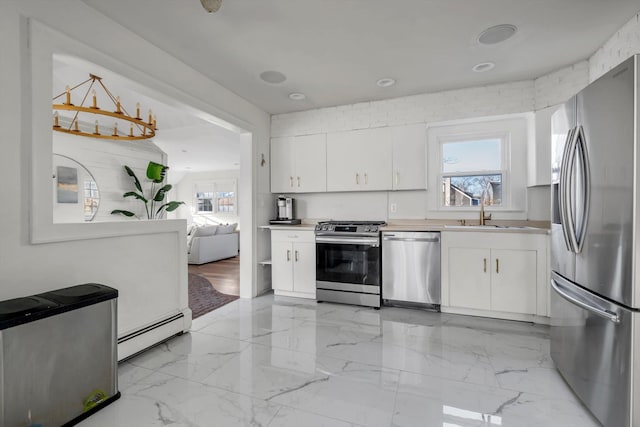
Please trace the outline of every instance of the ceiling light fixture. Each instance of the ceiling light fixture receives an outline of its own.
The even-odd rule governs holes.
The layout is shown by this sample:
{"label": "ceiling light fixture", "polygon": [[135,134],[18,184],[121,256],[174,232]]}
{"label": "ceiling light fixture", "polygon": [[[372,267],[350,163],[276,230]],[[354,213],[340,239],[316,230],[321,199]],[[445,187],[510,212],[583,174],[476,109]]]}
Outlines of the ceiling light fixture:
{"label": "ceiling light fixture", "polygon": [[375,83],[380,87],[388,87],[392,86],[396,83],[395,79],[389,78],[381,78]]}
{"label": "ceiling light fixture", "polygon": [[488,71],[494,68],[495,67],[495,63],[489,62],[485,62],[483,63],[479,63],[472,67],[472,70],[479,73]]}
{"label": "ceiling light fixture", "polygon": [[[121,104],[119,96],[115,97],[107,88],[98,76],[89,73],[89,79],[72,87],[67,86],[65,91],[53,98],[53,102],[65,95],[65,101],[60,104],[53,103],[54,116],[52,129],[55,131],[93,138],[119,140],[140,140],[154,137],[157,129],[155,119],[150,109],[147,123],[140,117],[140,103],[136,103],[136,117],[129,115]],[[108,111],[98,107],[96,89],[91,90],[95,84],[95,88],[101,88],[114,105],[115,111]],[[97,116],[103,116],[115,120],[112,133],[102,134]],[[72,92],[90,82],[87,91],[81,96],[82,102],[75,106],[72,102]],[[91,106],[83,105],[92,92],[92,101]],[[120,131],[129,125],[128,133]],[[81,117],[85,119],[80,125]],[[119,122],[121,130],[117,129]]]}
{"label": "ceiling light fixture", "polygon": [[513,25],[509,24],[501,24],[488,28],[481,32],[478,38],[479,43],[487,45],[491,45],[499,43],[504,41],[508,39],[514,35],[517,31],[517,27]]}
{"label": "ceiling light fixture", "polygon": [[264,81],[271,84],[278,84],[283,82],[286,80],[286,76],[282,73],[277,71],[269,70],[270,71],[265,71],[260,74],[260,78]]}
{"label": "ceiling light fixture", "polygon": [[298,92],[293,92],[288,95],[290,99],[296,101],[300,101],[306,99],[306,95],[302,93]]}
{"label": "ceiling light fixture", "polygon": [[220,8],[221,6],[222,0],[201,0],[201,3],[204,9],[208,11],[209,13],[213,13],[217,12]]}

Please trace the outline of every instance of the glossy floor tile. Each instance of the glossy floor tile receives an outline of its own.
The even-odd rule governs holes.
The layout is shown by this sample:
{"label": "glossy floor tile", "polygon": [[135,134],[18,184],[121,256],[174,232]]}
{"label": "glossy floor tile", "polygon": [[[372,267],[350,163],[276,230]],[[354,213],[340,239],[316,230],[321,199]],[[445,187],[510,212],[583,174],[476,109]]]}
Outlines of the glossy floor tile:
{"label": "glossy floor tile", "polygon": [[191,333],[177,337],[119,365],[120,399],[83,422],[80,426],[189,426],[339,427],[454,426],[599,426],[597,422],[576,398],[556,371],[549,355],[548,327],[531,324],[436,313],[420,310],[386,307],[380,310],[266,295],[252,300],[237,300],[194,321]]}

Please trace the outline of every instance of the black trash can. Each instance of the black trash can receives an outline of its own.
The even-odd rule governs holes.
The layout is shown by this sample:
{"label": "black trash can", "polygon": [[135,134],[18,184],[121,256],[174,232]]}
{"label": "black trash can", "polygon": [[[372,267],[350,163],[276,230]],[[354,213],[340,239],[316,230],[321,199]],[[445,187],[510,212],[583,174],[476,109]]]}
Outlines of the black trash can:
{"label": "black trash can", "polygon": [[43,427],[73,425],[120,397],[117,385],[117,290],[98,284],[83,284],[27,297],[14,299],[0,302],[0,427],[39,425]]}

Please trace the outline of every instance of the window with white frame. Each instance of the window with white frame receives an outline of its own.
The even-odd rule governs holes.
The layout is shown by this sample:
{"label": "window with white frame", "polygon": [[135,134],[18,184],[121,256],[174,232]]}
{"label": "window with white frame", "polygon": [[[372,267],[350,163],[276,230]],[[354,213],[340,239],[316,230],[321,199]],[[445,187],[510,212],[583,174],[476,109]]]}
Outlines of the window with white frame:
{"label": "window with white frame", "polygon": [[236,202],[237,198],[236,187],[236,180],[217,180],[213,181],[202,182],[195,185],[195,207],[197,213],[235,214],[237,214],[237,207]]}
{"label": "window with white frame", "polygon": [[453,211],[476,211],[482,202],[491,210],[505,212],[504,218],[521,218],[527,209],[526,187],[527,183],[527,148],[529,141],[532,123],[532,117],[529,113],[493,119],[485,118],[452,122],[440,125],[431,125],[428,129],[428,187],[427,210],[433,218],[449,218]]}

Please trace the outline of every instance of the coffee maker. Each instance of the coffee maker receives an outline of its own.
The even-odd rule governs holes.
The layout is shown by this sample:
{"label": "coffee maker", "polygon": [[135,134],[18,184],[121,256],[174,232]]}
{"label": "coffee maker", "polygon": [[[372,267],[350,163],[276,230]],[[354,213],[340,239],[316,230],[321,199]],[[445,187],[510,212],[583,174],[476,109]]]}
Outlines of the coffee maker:
{"label": "coffee maker", "polygon": [[289,224],[293,225],[302,223],[300,219],[294,219],[295,213],[294,204],[294,200],[293,198],[280,195],[277,199],[276,204],[276,219],[269,222],[272,224]]}

